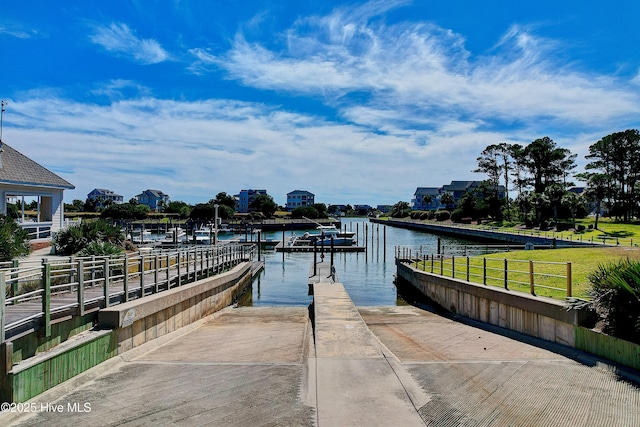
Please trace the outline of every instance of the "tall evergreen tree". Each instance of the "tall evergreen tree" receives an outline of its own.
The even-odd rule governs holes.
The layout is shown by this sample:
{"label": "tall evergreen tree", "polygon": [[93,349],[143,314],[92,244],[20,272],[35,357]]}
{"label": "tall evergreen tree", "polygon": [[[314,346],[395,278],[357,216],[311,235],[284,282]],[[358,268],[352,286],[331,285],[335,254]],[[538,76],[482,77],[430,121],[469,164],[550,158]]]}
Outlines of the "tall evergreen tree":
{"label": "tall evergreen tree", "polygon": [[585,169],[594,171],[605,176],[609,183],[611,203],[615,217],[629,221],[636,212],[636,187],[640,179],[640,133],[636,129],[630,129],[623,132],[618,132],[608,135],[589,147],[589,155],[585,156],[592,161],[585,166]]}

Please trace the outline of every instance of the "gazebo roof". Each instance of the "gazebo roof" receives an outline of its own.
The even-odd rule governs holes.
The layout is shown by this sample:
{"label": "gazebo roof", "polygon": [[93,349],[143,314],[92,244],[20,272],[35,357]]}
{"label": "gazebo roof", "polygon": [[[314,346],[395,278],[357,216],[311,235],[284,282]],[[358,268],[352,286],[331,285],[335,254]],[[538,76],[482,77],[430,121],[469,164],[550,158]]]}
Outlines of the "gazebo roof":
{"label": "gazebo roof", "polygon": [[5,143],[2,143],[0,155],[0,184],[19,185],[42,187],[64,189],[74,189],[75,186],[14,149]]}

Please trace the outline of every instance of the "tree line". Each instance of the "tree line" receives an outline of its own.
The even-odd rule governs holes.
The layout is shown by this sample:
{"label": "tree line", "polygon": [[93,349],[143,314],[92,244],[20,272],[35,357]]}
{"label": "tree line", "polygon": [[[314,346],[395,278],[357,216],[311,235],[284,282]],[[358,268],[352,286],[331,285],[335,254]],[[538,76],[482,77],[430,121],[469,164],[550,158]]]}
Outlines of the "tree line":
{"label": "tree line", "polygon": [[[478,168],[473,171],[487,174],[490,189],[497,189],[501,182],[505,189],[504,208],[491,212],[496,216],[510,216],[513,211],[510,205],[509,189],[518,191],[513,201],[521,219],[528,219],[539,225],[544,219],[545,214],[552,213],[554,222],[558,221],[559,211],[564,208],[565,218],[567,213],[574,219],[579,212],[593,211],[596,216],[596,229],[598,218],[602,211],[619,221],[628,222],[637,217],[640,200],[640,133],[636,128],[613,133],[590,145],[584,172],[574,174],[576,154],[565,148],[559,147],[548,137],[537,139],[526,146],[505,143],[488,145],[478,158]],[[580,194],[567,191],[576,184],[571,181],[571,176],[585,183],[585,191]]]}
{"label": "tree line", "polygon": [[[618,221],[629,222],[637,217],[640,204],[640,133],[636,128],[613,133],[590,145],[584,172],[575,173],[577,155],[566,148],[560,147],[549,137],[539,138],[526,145],[506,143],[492,144],[486,147],[477,158],[477,166],[473,172],[486,174],[487,179],[454,203],[452,195],[446,192],[440,195],[439,201],[450,214],[451,219],[471,218],[475,219],[488,218],[498,221],[519,221],[531,226],[547,226],[550,219],[557,228],[560,220],[571,219],[575,227],[575,219],[593,211],[596,216],[595,228],[602,212]],[[393,207],[392,216],[406,216],[411,214],[407,202],[400,202]],[[584,183],[585,189],[580,193],[568,191],[576,185],[572,178]],[[424,213],[424,217],[436,217],[435,213]],[[425,202],[432,202],[432,196],[427,196]],[[444,215],[439,215],[440,219],[449,219]],[[515,190],[515,197],[510,196]]]}

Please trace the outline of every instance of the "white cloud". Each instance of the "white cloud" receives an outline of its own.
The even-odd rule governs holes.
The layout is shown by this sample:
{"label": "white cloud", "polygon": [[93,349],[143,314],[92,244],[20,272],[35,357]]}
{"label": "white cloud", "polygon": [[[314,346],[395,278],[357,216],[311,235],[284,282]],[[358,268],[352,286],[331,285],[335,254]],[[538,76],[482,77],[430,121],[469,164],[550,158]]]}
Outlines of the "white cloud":
{"label": "white cloud", "polygon": [[[418,181],[431,180],[432,185],[439,185],[437,174],[452,171],[444,159],[452,149],[461,163],[474,161],[477,153],[461,133],[443,142],[448,149],[422,149],[415,144],[416,132],[402,136],[380,134],[359,126],[329,122],[316,117],[278,110],[261,104],[222,100],[190,102],[145,98],[115,102],[109,105],[90,105],[54,97],[13,100],[11,116],[6,123],[4,139],[7,143],[73,183],[78,189],[67,193],[66,199],[85,199],[87,193],[96,187],[109,188],[129,199],[147,188],[158,188],[176,199],[194,203],[208,200],[221,191],[233,194],[246,187],[266,188],[278,202],[284,204],[286,193],[296,188],[304,188],[317,194],[317,200],[328,203],[395,203],[401,198],[408,199]],[[471,177],[466,164],[456,176]]]}
{"label": "white cloud", "polygon": [[[353,9],[342,8],[326,16],[300,19],[286,31],[286,50],[279,52],[246,40],[242,34],[237,34],[229,51],[216,59],[217,65],[227,70],[230,77],[252,87],[322,97],[327,104],[341,108],[347,115],[357,107],[349,99],[350,94],[366,93],[366,105],[369,110],[394,108],[410,113],[404,120],[419,122],[426,116],[452,115],[488,123],[495,120],[508,121],[544,122],[552,126],[590,126],[596,123],[610,123],[635,116],[640,112],[640,97],[637,91],[630,91],[627,82],[611,77],[584,72],[562,61],[557,41],[542,39],[515,25],[509,28],[491,51],[483,56],[475,55],[465,49],[463,36],[431,24],[405,22],[389,26],[369,18],[380,12],[381,2]],[[389,125],[383,121],[380,128]]]}
{"label": "white cloud", "polygon": [[0,35],[4,34],[10,36],[17,38],[23,39],[27,39],[40,36],[39,32],[35,29],[25,28],[21,25],[13,24],[0,24]]}
{"label": "white cloud", "polygon": [[90,37],[91,41],[101,46],[108,51],[131,58],[137,62],[144,64],[155,64],[169,59],[169,55],[161,46],[158,42],[152,39],[142,39],[136,36],[134,32],[124,23],[111,23],[108,27],[100,26],[94,26],[94,32]]}

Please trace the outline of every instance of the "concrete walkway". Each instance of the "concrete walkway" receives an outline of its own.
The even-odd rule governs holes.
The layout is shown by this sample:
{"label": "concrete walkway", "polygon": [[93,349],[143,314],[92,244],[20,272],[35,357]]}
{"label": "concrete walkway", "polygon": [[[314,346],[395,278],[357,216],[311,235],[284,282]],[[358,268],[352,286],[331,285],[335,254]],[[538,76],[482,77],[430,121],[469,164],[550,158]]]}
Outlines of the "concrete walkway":
{"label": "concrete walkway", "polygon": [[81,425],[280,426],[504,426],[640,426],[640,388],[613,372],[607,365],[582,353],[536,341],[497,329],[461,323],[412,306],[374,307],[354,307],[340,284],[320,283],[314,286],[315,341],[307,307],[228,307],[212,317],[129,351],[29,401],[29,412],[0,414],[0,425],[49,426]]}
{"label": "concrete walkway", "polygon": [[[388,361],[377,339],[370,331],[341,284],[318,283],[314,285],[314,307],[317,396],[317,426],[359,425],[371,426],[375,425],[424,426],[417,410],[427,403],[430,399],[405,372],[403,368]],[[413,391],[415,402],[411,399],[409,390]],[[404,385],[401,378],[405,379]]]}

